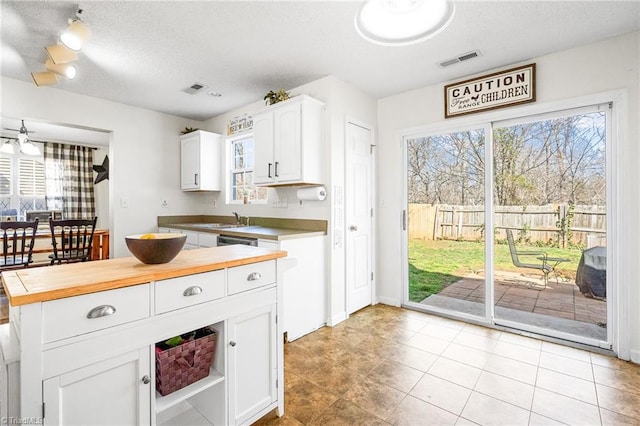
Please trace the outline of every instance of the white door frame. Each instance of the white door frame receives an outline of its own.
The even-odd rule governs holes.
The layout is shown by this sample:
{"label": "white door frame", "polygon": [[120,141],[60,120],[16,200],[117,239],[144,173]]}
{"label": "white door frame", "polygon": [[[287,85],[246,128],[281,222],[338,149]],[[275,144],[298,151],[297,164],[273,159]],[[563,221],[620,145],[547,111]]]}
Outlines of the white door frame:
{"label": "white door frame", "polygon": [[[348,126],[352,124],[369,131],[371,136],[371,150],[370,165],[371,177],[370,185],[371,189],[370,194],[370,204],[373,211],[373,217],[371,218],[370,239],[370,258],[371,272],[373,276],[371,283],[371,304],[377,303],[377,299],[376,282],[377,278],[376,269],[376,240],[375,235],[377,213],[375,208],[376,204],[376,136],[374,128],[370,124],[346,115],[344,123],[344,138],[345,142],[343,154],[344,154],[344,187],[347,187],[346,182],[347,156],[346,152],[347,148],[347,138]],[[345,244],[344,256],[345,264],[344,270],[345,296],[345,313],[349,316],[349,296],[347,278],[347,240],[346,236],[348,231],[346,201],[348,195],[345,191],[344,198],[343,233]]]}
{"label": "white door frame", "polygon": [[[522,106],[462,117],[429,125],[399,130],[396,134],[404,149],[402,170],[406,173],[406,139],[427,133],[444,133],[470,127],[480,127],[484,124],[568,109],[573,109],[595,104],[612,103],[611,120],[611,129],[608,129],[607,152],[607,233],[612,237],[607,249],[610,268],[607,269],[607,296],[611,301],[607,310],[607,340],[611,345],[613,351],[622,359],[630,360],[629,297],[629,278],[625,272],[635,260],[629,259],[625,251],[627,236],[622,232],[617,232],[620,224],[632,223],[630,213],[623,208],[620,187],[628,188],[619,174],[613,172],[619,169],[620,154],[618,148],[622,141],[628,138],[628,94],[626,90],[615,90],[563,100]],[[403,306],[419,307],[408,301],[408,268],[404,267],[408,264],[408,229],[402,229],[401,248],[403,259],[402,279],[400,283]],[[401,216],[407,205],[407,182],[404,178],[403,203],[400,208]],[[493,324],[493,308],[487,308],[486,313],[492,312],[482,322]],[[613,288],[612,283],[627,277],[627,282]],[[456,317],[478,321],[477,317],[468,317],[463,314]],[[453,312],[433,311],[451,316]],[[490,250],[486,250],[485,255],[489,255]]]}

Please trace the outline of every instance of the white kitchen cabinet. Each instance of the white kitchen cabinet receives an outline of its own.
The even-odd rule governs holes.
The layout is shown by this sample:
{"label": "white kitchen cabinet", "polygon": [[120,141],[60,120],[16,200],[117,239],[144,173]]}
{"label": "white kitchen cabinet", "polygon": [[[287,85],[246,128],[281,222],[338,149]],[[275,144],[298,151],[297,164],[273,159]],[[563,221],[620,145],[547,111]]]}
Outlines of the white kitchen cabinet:
{"label": "white kitchen cabinet", "polygon": [[[282,382],[283,378],[283,339],[277,316],[281,306],[281,292],[277,274],[279,262],[274,259],[168,278],[148,283],[19,306],[21,321],[13,324],[21,337],[18,346],[20,366],[17,383],[2,395],[2,401],[15,399],[19,408],[16,418],[43,418],[44,424],[60,425],[79,424],[85,425],[242,424],[251,424],[275,408],[281,416],[284,409]],[[217,331],[216,353],[208,376],[190,385],[164,396],[155,391],[154,347],[155,343],[208,325]],[[61,331],[47,339],[45,325],[53,316],[65,309],[79,321],[97,322],[95,327],[77,327],[65,317],[57,321]],[[96,303],[102,306],[113,304],[114,309],[87,321],[87,308]],[[132,315],[126,302],[129,298],[136,301],[145,315]],[[185,291],[200,286],[200,292]],[[185,262],[197,269],[200,264]],[[238,281],[251,281],[249,287]],[[229,262],[221,257],[220,264]]]}
{"label": "white kitchen cabinet", "polygon": [[221,171],[223,166],[221,158],[221,139],[220,135],[213,133],[200,130],[180,136],[181,150],[181,189],[184,191],[220,191],[222,187]]}
{"label": "white kitchen cabinet", "polygon": [[230,424],[237,425],[247,423],[257,413],[266,408],[277,400],[276,325],[276,305],[272,304],[233,318],[228,321],[229,340],[228,344],[229,370],[229,416]]}
{"label": "white kitchen cabinet", "polygon": [[200,245],[200,232],[190,231],[184,229],[166,228],[162,227],[158,228],[158,232],[166,232],[174,234],[184,234],[188,237],[184,244],[183,250],[191,250],[196,248],[205,247],[215,247],[215,245],[206,245],[211,243],[211,239],[203,238],[205,245]]}
{"label": "white kitchen cabinet", "polygon": [[274,250],[287,250],[289,260],[295,263],[294,267],[289,268],[282,273],[283,304],[282,311],[283,321],[282,325],[287,341],[292,341],[305,335],[321,327],[326,324],[326,292],[324,240],[326,236],[305,237],[307,238],[288,239],[279,241],[258,239],[258,247]]}
{"label": "white kitchen cabinet", "polygon": [[271,106],[253,115],[254,149],[255,154],[254,183],[258,185],[272,186],[285,185],[319,184],[323,183],[322,174],[322,151],[324,136],[324,104],[308,96],[300,95],[285,101]]}
{"label": "white kitchen cabinet", "polygon": [[96,423],[114,425],[150,424],[151,404],[151,386],[149,347],[145,346],[139,350],[133,351],[46,379],[43,383],[44,420],[47,425],[87,425]]}

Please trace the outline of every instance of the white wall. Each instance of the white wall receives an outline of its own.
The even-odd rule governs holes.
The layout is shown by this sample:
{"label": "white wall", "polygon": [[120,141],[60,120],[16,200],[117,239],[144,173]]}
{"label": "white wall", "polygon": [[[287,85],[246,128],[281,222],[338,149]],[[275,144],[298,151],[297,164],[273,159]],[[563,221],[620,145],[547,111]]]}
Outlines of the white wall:
{"label": "white wall", "polygon": [[[640,285],[637,271],[640,254],[640,223],[629,212],[640,212],[640,197],[639,96],[639,33],[633,33],[598,43],[528,60],[537,64],[537,105],[551,104],[599,93],[620,90],[628,95],[628,109],[624,105],[624,99],[616,106],[628,115],[622,118],[618,146],[616,177],[620,210],[614,213],[617,224],[616,238],[618,242],[616,286],[623,287],[628,297],[620,302],[621,321],[628,320],[628,329],[620,330],[623,344],[620,348],[620,356],[640,362]],[[402,302],[402,289],[400,279],[406,267],[399,256],[402,246],[401,218],[403,194],[397,189],[403,187],[405,176],[402,160],[402,145],[398,135],[401,130],[443,122],[443,84],[427,87],[379,100],[378,105],[379,132],[378,203],[379,211],[377,232],[379,281],[378,290],[381,302],[398,305]],[[526,111],[532,107],[522,106],[447,120],[447,124],[458,121],[498,119],[501,114],[513,114],[516,108]],[[628,348],[624,346],[624,332],[628,334]],[[505,64],[506,69],[512,64]]]}
{"label": "white wall", "polygon": [[[326,240],[325,257],[328,261],[326,275],[329,279],[327,294],[328,305],[327,320],[328,324],[335,324],[346,317],[344,247],[333,247],[334,223],[332,214],[334,206],[333,190],[336,185],[344,188],[344,163],[345,119],[349,117],[371,125],[375,130],[377,107],[375,100],[351,85],[332,77],[326,77],[291,90],[291,95],[306,94],[326,103],[325,143],[322,156],[324,182],[328,192],[327,200],[321,201],[305,202],[300,206],[295,196],[296,188],[286,188],[270,189],[269,197],[286,198],[288,203],[287,208],[277,208],[263,204],[225,204],[226,190],[208,197],[203,203],[205,214],[231,215],[234,210],[242,216],[276,217],[327,220],[330,226]],[[265,105],[263,100],[216,117],[204,123],[204,128],[225,135],[228,120],[263,109]],[[216,207],[213,206],[213,199],[216,199]]]}
{"label": "white wall", "polygon": [[[112,131],[109,150],[110,168],[109,187],[110,205],[109,209],[112,257],[129,256],[124,239],[125,235],[155,231],[158,215],[201,213],[200,194],[184,193],[180,190],[180,156],[178,135],[184,127],[201,127],[201,123],[151,111],[81,95],[51,87],[37,87],[32,83],[2,77],[1,81],[1,109],[3,116],[24,118],[31,120]],[[161,199],[169,199],[169,208],[161,208]],[[121,199],[128,201],[128,208],[121,208]]]}

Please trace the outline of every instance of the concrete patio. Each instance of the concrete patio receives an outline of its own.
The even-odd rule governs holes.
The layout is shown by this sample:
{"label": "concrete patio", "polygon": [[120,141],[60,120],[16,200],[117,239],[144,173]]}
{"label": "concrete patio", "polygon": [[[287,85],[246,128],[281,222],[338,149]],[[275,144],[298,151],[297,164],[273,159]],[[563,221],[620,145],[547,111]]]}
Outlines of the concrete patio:
{"label": "concrete patio", "polygon": [[[599,340],[606,341],[606,324],[607,320],[606,301],[584,296],[573,281],[562,281],[558,283],[552,278],[545,289],[541,277],[519,273],[498,271],[495,275],[495,288],[494,301],[496,308],[496,317],[537,326],[566,332]],[[484,279],[483,274],[470,274],[443,289],[439,294],[430,296],[420,303],[479,316],[484,315],[484,302],[485,298]]]}

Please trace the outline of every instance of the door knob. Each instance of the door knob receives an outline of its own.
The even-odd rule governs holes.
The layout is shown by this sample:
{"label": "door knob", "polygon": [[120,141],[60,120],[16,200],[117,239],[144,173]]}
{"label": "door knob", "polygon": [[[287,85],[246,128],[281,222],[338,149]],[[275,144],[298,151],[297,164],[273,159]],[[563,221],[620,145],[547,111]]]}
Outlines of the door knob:
{"label": "door knob", "polygon": [[229,344],[231,347],[235,347],[236,346],[236,342],[234,341],[230,341]]}
{"label": "door knob", "polygon": [[349,228],[349,230],[353,232],[353,231],[357,231],[358,229],[359,228],[355,225],[350,225]]}
{"label": "door knob", "polygon": [[144,384],[149,384],[150,382],[150,377],[147,375],[146,375],[141,378],[143,379],[141,379]]}

